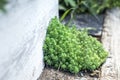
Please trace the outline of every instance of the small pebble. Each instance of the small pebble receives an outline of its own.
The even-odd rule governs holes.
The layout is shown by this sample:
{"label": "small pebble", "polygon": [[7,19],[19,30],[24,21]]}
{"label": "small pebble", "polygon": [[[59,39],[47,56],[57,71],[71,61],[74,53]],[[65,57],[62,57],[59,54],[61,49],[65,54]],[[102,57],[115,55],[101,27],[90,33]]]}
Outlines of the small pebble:
{"label": "small pebble", "polygon": [[81,78],[78,80],[87,80],[87,78]]}
{"label": "small pebble", "polygon": [[80,72],[80,76],[84,77],[82,76],[84,76],[83,73]]}

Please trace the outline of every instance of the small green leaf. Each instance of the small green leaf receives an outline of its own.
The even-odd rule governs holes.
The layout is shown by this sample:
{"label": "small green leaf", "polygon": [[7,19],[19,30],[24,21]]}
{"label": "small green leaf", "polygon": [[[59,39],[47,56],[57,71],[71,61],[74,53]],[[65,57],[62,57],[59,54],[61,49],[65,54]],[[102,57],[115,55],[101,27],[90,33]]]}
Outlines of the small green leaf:
{"label": "small green leaf", "polygon": [[60,21],[63,21],[64,18],[65,20],[65,18],[72,9],[71,7],[70,9],[66,10],[62,16],[61,15]]}

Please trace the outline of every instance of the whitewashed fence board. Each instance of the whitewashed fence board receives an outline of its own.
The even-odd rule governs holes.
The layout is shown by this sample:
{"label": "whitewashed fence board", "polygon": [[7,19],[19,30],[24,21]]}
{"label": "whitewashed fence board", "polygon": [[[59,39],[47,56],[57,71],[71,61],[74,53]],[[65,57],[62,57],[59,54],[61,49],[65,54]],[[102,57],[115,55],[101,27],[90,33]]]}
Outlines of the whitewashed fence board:
{"label": "whitewashed fence board", "polygon": [[48,24],[50,19],[55,16],[58,16],[58,0],[9,0],[9,2],[6,6],[6,8],[7,12],[5,13],[0,12],[0,80],[36,80],[39,76],[41,73],[44,66],[43,61],[43,53],[42,49],[43,41],[44,40],[47,27]]}
{"label": "whitewashed fence board", "polygon": [[108,11],[105,18],[103,28],[102,39],[101,39],[104,46],[106,50],[110,53],[108,58],[106,62],[102,67],[101,80],[120,80],[120,61],[119,63],[120,59],[120,8],[115,8],[113,9]]}

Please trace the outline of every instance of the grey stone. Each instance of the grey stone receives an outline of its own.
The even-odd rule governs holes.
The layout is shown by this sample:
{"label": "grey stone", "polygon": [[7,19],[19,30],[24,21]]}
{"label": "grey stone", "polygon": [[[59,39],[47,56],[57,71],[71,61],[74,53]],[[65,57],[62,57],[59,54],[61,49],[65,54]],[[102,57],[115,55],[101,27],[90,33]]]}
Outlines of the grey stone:
{"label": "grey stone", "polygon": [[[78,29],[85,28],[91,29],[90,31],[89,29],[89,34],[97,36],[101,36],[103,22],[104,16],[104,14],[100,15],[92,16],[94,15],[86,14],[78,14],[80,15],[76,15],[71,24],[72,26],[74,23],[74,26],[75,24]],[[69,22],[70,18],[70,16],[69,16],[64,20],[64,24],[65,23]]]}
{"label": "grey stone", "polygon": [[83,77],[78,80],[86,80],[88,79]]}

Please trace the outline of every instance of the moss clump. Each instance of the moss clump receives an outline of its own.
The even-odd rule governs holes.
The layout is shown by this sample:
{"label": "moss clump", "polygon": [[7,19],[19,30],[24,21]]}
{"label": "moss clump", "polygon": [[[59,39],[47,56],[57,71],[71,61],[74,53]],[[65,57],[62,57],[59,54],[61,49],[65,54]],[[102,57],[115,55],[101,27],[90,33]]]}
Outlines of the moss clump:
{"label": "moss clump", "polygon": [[74,27],[70,28],[60,23],[58,19],[57,18],[53,18],[50,23],[48,27],[48,28],[47,32],[46,37],[43,48],[44,52],[44,60],[46,65],[53,66],[54,68],[58,68],[58,66],[61,70],[70,71],[72,73],[77,73],[81,70],[93,70],[99,67],[105,60],[108,54],[104,49],[101,43],[94,38],[88,35],[86,30],[78,30]]}

